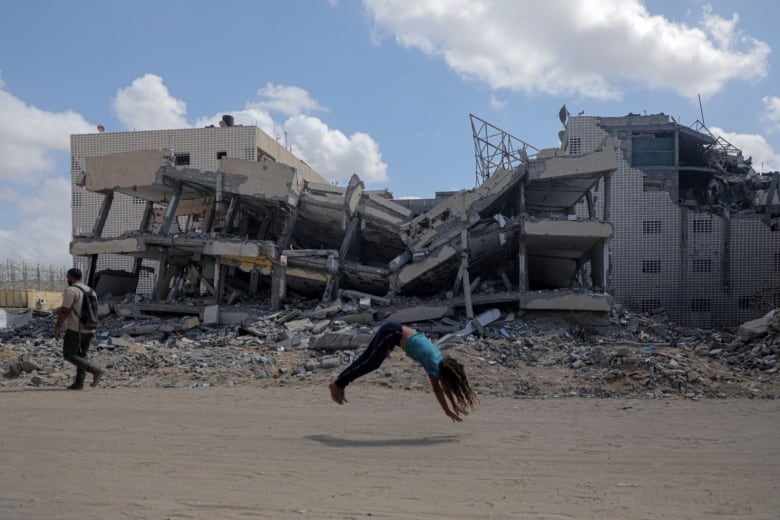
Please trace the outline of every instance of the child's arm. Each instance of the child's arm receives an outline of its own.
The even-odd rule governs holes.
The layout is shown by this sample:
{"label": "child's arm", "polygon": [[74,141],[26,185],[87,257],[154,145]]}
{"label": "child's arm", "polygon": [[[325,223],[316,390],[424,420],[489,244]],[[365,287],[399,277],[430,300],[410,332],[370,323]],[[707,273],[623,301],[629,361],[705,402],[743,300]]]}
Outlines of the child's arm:
{"label": "child's arm", "polygon": [[451,418],[455,422],[461,422],[462,420],[456,413],[451,411],[448,406],[445,397],[444,392],[437,378],[433,376],[429,375],[429,379],[431,383],[434,392],[439,403],[447,416]]}

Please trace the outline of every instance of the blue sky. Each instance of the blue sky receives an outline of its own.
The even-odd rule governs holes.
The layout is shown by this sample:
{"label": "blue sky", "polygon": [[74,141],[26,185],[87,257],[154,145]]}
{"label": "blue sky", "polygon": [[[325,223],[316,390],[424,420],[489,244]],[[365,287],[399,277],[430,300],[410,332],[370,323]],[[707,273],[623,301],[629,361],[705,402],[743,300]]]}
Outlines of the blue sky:
{"label": "blue sky", "polygon": [[99,122],[110,132],[215,124],[220,114],[232,112],[240,123],[255,124],[280,137],[286,133],[289,145],[328,178],[341,183],[356,171],[370,187],[388,187],[397,196],[429,197],[436,191],[469,188],[474,186],[474,151],[468,114],[472,112],[538,147],[557,146],[558,110],[565,102],[570,112],[600,115],[664,112],[689,125],[699,118],[698,94],[702,95],[706,123],[754,158],[755,169],[780,170],[780,93],[778,67],[780,4],[772,0],[746,2],[625,0],[523,2],[519,0],[399,0],[264,2],[149,1],[121,2],[9,0],[0,8],[0,256],[69,265],[67,246],[70,237],[69,134],[91,132]]}

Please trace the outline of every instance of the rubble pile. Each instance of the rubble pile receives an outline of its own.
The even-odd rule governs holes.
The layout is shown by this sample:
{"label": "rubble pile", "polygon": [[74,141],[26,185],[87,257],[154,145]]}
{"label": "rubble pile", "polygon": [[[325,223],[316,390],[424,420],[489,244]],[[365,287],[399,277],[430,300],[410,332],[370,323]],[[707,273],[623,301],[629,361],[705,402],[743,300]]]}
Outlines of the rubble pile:
{"label": "rubble pile", "polygon": [[[437,339],[443,351],[464,361],[473,385],[479,394],[509,397],[565,396],[667,398],[780,397],[780,378],[776,362],[780,344],[780,312],[774,311],[737,329],[707,330],[678,327],[660,315],[632,314],[618,305],[610,315],[599,313],[523,313],[491,309],[470,320],[445,308],[437,317],[409,324]],[[224,313],[245,318],[231,324],[204,323],[196,316],[155,316],[127,309],[137,304],[111,303],[111,313],[103,318],[90,356],[95,362],[108,368],[104,384],[113,387],[157,386],[161,387],[323,385],[334,378],[367,344],[379,321],[399,314],[400,309],[372,309],[368,303],[340,302],[325,304],[300,299],[280,312],[258,305],[222,309]],[[65,387],[75,370],[61,359],[61,344],[52,338],[55,316],[39,313],[31,323],[0,333],[0,368],[4,373],[0,387]],[[375,373],[366,377],[364,383],[404,389],[428,390],[425,374],[402,354],[396,353]],[[427,311],[408,299],[404,312],[413,315]]]}
{"label": "rubble pile", "polygon": [[764,371],[768,373],[776,373],[778,356],[780,356],[780,312],[772,310],[763,317],[746,323],[739,327],[735,338],[726,346],[721,349],[710,350],[707,355],[724,356],[727,363],[744,369]]}

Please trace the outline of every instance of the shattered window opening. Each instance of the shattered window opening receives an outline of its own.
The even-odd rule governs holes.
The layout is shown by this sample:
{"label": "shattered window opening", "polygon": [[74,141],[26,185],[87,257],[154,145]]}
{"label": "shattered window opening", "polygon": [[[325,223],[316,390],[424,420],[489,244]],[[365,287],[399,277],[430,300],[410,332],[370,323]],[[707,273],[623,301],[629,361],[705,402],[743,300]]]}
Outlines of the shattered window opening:
{"label": "shattered window opening", "polygon": [[749,297],[741,297],[738,301],[738,309],[743,310],[751,310],[751,298]]}
{"label": "shattered window opening", "polygon": [[643,234],[660,234],[662,231],[662,220],[650,220],[648,221],[643,221]]}
{"label": "shattered window opening", "polygon": [[691,260],[691,268],[693,273],[710,273],[712,270],[712,263],[711,259],[695,259],[697,258]]}
{"label": "shattered window opening", "polygon": [[709,190],[713,180],[713,174],[709,172],[695,171],[684,171],[681,169],[679,173],[678,187],[680,202],[690,201],[688,202],[694,202],[699,205],[711,205],[716,202],[712,197]]}
{"label": "shattered window opening", "polygon": [[713,233],[713,224],[712,220],[706,219],[697,219],[693,221],[693,233]]}
{"label": "shattered window opening", "polygon": [[631,160],[631,165],[636,168],[645,167],[671,167],[675,166],[675,140],[674,135],[667,132],[653,134],[634,134],[632,137]]}
{"label": "shattered window opening", "polygon": [[570,137],[568,147],[570,155],[577,155],[582,153],[582,147],[581,138],[577,137]]}
{"label": "shattered window opening", "polygon": [[227,152],[225,151],[218,151],[216,154],[217,161],[218,160],[227,157]]}
{"label": "shattered window opening", "polygon": [[661,273],[661,260],[643,260],[642,267],[642,273]]}
{"label": "shattered window opening", "polygon": [[175,164],[178,166],[190,165],[190,154],[188,153],[176,153],[175,156]]}

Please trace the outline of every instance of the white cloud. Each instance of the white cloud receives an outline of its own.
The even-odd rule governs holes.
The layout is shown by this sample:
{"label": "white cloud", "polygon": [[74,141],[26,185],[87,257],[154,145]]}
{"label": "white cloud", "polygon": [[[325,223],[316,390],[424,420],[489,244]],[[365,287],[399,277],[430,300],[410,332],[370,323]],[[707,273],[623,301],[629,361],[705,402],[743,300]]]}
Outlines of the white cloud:
{"label": "white cloud", "polygon": [[699,27],[691,27],[648,12],[641,0],[549,0],[543,3],[509,0],[364,0],[365,7],[374,23],[374,40],[378,33],[391,34],[400,45],[442,58],[454,71],[467,78],[482,81],[494,88],[505,88],[529,93],[572,94],[598,99],[620,98],[626,82],[673,91],[688,97],[701,93],[705,97],[719,91],[730,79],[761,78],[767,74],[767,56],[770,50],[766,43],[743,35],[736,28],[738,17],[722,18],[705,7]]}
{"label": "white cloud", "polygon": [[186,103],[172,96],[160,76],[152,74],[147,74],[132,81],[131,85],[117,90],[117,94],[112,101],[112,106],[117,117],[129,130],[157,130],[162,129],[185,128],[190,126],[186,120]]}
{"label": "white cloud", "polygon": [[[50,153],[69,151],[69,134],[94,132],[96,128],[75,111],[49,112],[28,105],[8,92],[0,76],[0,179],[4,184],[0,191],[0,200],[17,204],[15,212],[21,217],[17,222],[0,222],[0,251],[13,258],[62,265],[71,265],[68,247],[71,235],[70,183],[67,178],[51,176],[55,165]],[[247,103],[242,110],[222,112],[212,117],[198,119],[196,126],[216,124],[225,112],[234,115],[237,124],[256,125],[271,135],[283,139],[286,130],[288,141],[298,155],[329,180],[346,180],[355,172],[367,183],[387,180],[387,165],[383,162],[378,144],[365,132],[356,132],[348,136],[317,118],[303,114],[316,110],[327,111],[302,88],[269,84],[258,92],[258,98]],[[130,86],[119,89],[112,103],[117,116],[128,128],[140,130],[186,127],[186,103],[172,96],[159,76],[148,74],[134,80]],[[282,123],[274,122],[270,110],[292,116]],[[14,184],[26,186],[24,190],[15,189]]]}
{"label": "white cloud", "polygon": [[757,134],[743,134],[731,132],[727,132],[720,128],[711,126],[710,130],[714,135],[722,137],[742,151],[745,157],[752,157],[753,169],[759,172],[780,171],[780,156],[767,141],[764,136]]}
{"label": "white cloud", "polygon": [[507,104],[506,102],[499,99],[493,94],[491,94],[489,102],[489,106],[491,110],[499,111],[505,108]]}
{"label": "white cloud", "polygon": [[711,36],[719,48],[725,49],[729,49],[734,42],[737,35],[736,27],[739,17],[735,12],[730,19],[726,19],[713,13],[711,5],[705,5],[703,9],[702,21],[702,25],[707,33]]}
{"label": "white cloud", "polygon": [[259,99],[248,104],[247,108],[253,108],[263,110],[270,112],[278,112],[286,116],[292,116],[309,113],[313,111],[328,111],[311,97],[307,91],[300,87],[283,85],[275,85],[271,83],[267,83],[265,87],[257,91]]}
{"label": "white cloud", "polygon": [[0,186],[0,201],[15,202],[21,195],[16,191],[6,187]]}
{"label": "white cloud", "polygon": [[771,125],[770,130],[772,132],[780,130],[780,97],[776,96],[766,96],[762,98],[765,109],[764,119],[768,121]]}
{"label": "white cloud", "polygon": [[71,216],[71,183],[66,177],[53,177],[45,180],[37,187],[33,196],[28,196],[24,198],[24,203],[19,205],[20,214],[32,216],[46,213],[59,219],[64,219],[68,227],[70,227]]}
{"label": "white cloud", "polygon": [[195,127],[203,127],[211,125],[217,126],[223,115],[228,114],[234,116],[234,123],[238,125],[257,126],[270,135],[277,136],[281,130],[279,125],[276,124],[271,116],[267,111],[256,108],[250,108],[248,103],[246,108],[237,110],[227,110],[208,117],[201,117],[196,120]]}
{"label": "white cloud", "polygon": [[92,132],[96,129],[79,114],[73,111],[49,112],[27,104],[6,90],[0,78],[0,181],[5,183],[24,184],[34,183],[56,166],[50,153],[69,150],[70,134]]}
{"label": "white cloud", "polygon": [[[258,92],[259,99],[249,100],[243,109],[221,112],[213,116],[197,119],[195,126],[200,127],[218,123],[224,113],[233,115],[236,124],[255,125],[279,141],[292,147],[292,151],[325,178],[331,181],[345,181],[356,172],[366,184],[387,181],[387,164],[383,162],[378,143],[368,133],[356,132],[349,136],[339,130],[331,128],[319,118],[309,115],[311,111],[328,111],[300,87],[269,84]],[[271,115],[271,111],[291,116],[281,123],[276,122]]]}
{"label": "white cloud", "polygon": [[0,251],[7,252],[2,256],[14,259],[65,266],[72,265],[72,258],[69,254],[69,244],[71,237],[71,202],[70,183],[66,178],[57,177],[46,179],[37,186],[34,195],[25,197],[17,202],[18,211],[25,217],[15,229],[4,229],[0,227]]}
{"label": "white cloud", "polygon": [[304,160],[316,171],[329,180],[345,181],[355,172],[365,183],[384,182],[387,178],[387,164],[383,162],[379,146],[370,135],[363,132],[356,132],[349,136],[338,130],[329,128],[327,124],[315,117],[300,115],[287,119],[284,125],[294,152]]}
{"label": "white cloud", "polygon": [[15,220],[0,222],[0,259],[8,258],[60,265],[72,265],[68,249],[71,233],[71,191],[69,179],[63,177],[50,177],[57,166],[51,154],[69,151],[71,134],[95,132],[95,126],[85,120],[83,116],[73,111],[51,112],[29,105],[6,90],[4,82],[0,78],[0,180],[4,184],[0,190],[0,198],[19,218]]}

